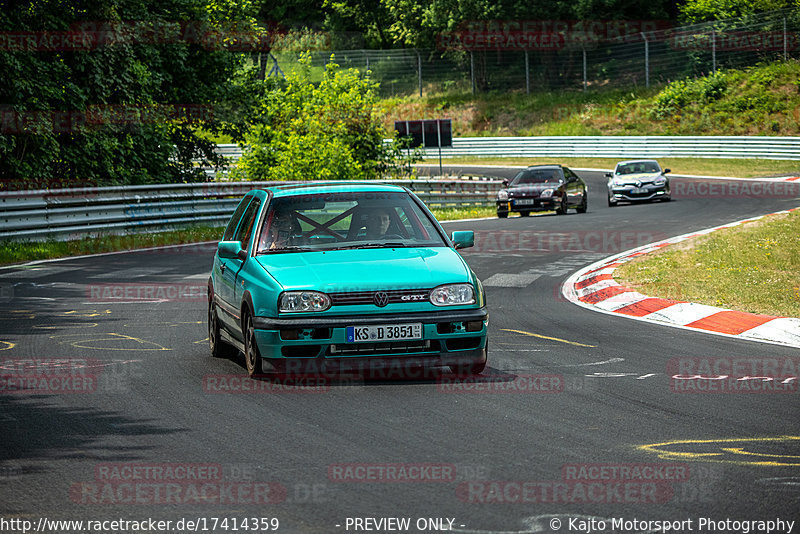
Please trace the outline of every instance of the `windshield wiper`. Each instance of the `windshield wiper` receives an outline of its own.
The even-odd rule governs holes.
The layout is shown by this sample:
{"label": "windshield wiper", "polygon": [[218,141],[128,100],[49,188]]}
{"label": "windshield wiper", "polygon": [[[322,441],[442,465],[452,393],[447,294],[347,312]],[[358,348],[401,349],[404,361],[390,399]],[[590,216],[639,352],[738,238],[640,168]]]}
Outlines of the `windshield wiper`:
{"label": "windshield wiper", "polygon": [[356,244],[338,247],[334,250],[354,249],[369,248],[399,248],[408,246],[407,244],[400,242],[367,242],[365,243],[358,243]]}
{"label": "windshield wiper", "polygon": [[281,247],[272,249],[268,249],[260,251],[255,255],[259,255],[284,252],[304,252],[313,251],[316,250],[308,247],[292,246],[285,246]]}

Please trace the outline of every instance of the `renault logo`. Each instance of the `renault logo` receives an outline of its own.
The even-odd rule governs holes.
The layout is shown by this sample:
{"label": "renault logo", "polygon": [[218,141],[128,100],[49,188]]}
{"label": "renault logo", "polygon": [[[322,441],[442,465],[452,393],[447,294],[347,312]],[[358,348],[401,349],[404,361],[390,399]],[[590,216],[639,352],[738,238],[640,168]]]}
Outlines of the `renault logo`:
{"label": "renault logo", "polygon": [[387,305],[389,301],[389,297],[387,293],[382,291],[379,291],[374,294],[373,300],[375,305],[379,307],[383,307]]}

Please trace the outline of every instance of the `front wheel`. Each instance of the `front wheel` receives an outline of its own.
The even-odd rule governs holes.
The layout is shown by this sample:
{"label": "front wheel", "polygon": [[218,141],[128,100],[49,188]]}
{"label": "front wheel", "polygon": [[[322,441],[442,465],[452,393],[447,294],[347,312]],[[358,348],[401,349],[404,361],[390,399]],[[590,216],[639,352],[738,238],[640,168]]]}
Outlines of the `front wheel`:
{"label": "front wheel", "polygon": [[577,213],[586,213],[588,208],[588,199],[586,194],[584,193],[583,199],[581,205],[579,205],[576,209]]}
{"label": "front wheel", "polygon": [[618,205],[618,202],[614,200],[612,200],[612,198],[609,194],[608,199],[608,206],[610,207],[614,207]]}
{"label": "front wheel", "polygon": [[256,343],[254,325],[251,317],[249,313],[245,313],[243,319],[244,347],[244,356],[248,375],[252,377],[263,374],[262,360]]}
{"label": "front wheel", "polygon": [[487,337],[485,345],[483,361],[474,361],[464,364],[461,363],[449,365],[451,372],[459,376],[472,376],[481,374],[486,366],[488,358],[488,347],[489,343]]}
{"label": "front wheel", "polygon": [[558,215],[562,215],[567,213],[568,206],[567,205],[567,199],[565,194],[562,198],[560,205],[556,208],[555,213]]}
{"label": "front wheel", "polygon": [[499,211],[498,210],[497,215],[499,218],[507,218],[508,216],[508,212],[506,211]]}

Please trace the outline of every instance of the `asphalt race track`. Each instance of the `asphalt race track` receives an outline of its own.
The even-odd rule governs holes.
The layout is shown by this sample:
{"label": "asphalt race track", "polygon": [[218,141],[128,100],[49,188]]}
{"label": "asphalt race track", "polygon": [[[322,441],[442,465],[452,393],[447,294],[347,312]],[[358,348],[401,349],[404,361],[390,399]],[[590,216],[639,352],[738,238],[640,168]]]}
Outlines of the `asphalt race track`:
{"label": "asphalt race track", "polygon": [[[209,245],[80,258],[0,270],[1,327],[0,332],[0,517],[39,524],[39,520],[170,520],[168,531],[242,531],[242,519],[255,520],[259,532],[277,517],[281,533],[375,532],[611,532],[614,519],[624,532],[659,532],[644,520],[679,521],[672,530],[697,533],[705,520],[800,521],[800,399],[796,379],[728,383],[725,392],[690,389],[670,378],[675,368],[701,373],[708,362],[750,365],[758,371],[769,362],[797,366],[800,350],[697,333],[596,313],[565,301],[559,286],[574,271],[601,258],[655,240],[800,205],[799,195],[770,192],[745,198],[697,186],[703,181],[673,178],[684,194],[673,202],[607,207],[602,172],[579,172],[590,186],[589,212],[445,223],[447,231],[473,229],[477,245],[463,254],[485,285],[490,309],[490,364],[478,382],[458,383],[446,372],[418,380],[335,380],[322,386],[262,388],[246,378],[243,359],[211,359],[207,348],[205,286],[214,249]],[[49,531],[89,531],[83,528],[50,527]],[[126,531],[107,523],[100,532]],[[19,380],[26,380],[26,391],[13,391]],[[495,175],[512,175],[512,170],[491,169]],[[701,387],[718,387],[720,381],[706,380]],[[387,522],[388,518],[408,519],[409,524]]]}

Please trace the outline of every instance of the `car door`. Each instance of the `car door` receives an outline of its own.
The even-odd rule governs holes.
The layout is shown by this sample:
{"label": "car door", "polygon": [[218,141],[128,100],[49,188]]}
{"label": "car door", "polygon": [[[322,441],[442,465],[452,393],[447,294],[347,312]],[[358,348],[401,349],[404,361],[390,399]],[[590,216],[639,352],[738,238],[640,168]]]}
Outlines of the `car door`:
{"label": "car door", "polygon": [[[222,264],[218,297],[220,301],[221,307],[225,313],[220,314],[220,319],[227,330],[237,336],[240,330],[239,319],[240,304],[237,295],[237,282],[239,273],[245,262],[239,258],[228,258],[220,260]],[[247,250],[252,235],[252,231],[261,203],[260,198],[252,198],[244,212],[235,232],[230,240],[241,242],[243,248]]]}
{"label": "car door", "polygon": [[566,189],[568,200],[568,205],[571,207],[580,205],[583,199],[583,183],[574,172],[567,168],[563,168],[564,174],[567,181],[566,185]]}
{"label": "car door", "polygon": [[[212,280],[216,297],[226,303],[232,302],[232,287],[224,280],[224,273],[227,271],[230,264],[230,260],[225,258],[221,258],[219,254],[215,254],[212,269]],[[231,217],[223,235],[222,241],[232,241],[239,224],[245,211],[252,199],[252,195],[246,195],[240,202]]]}

